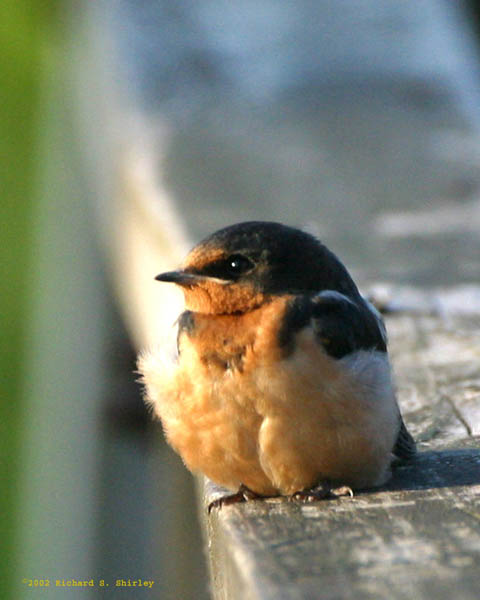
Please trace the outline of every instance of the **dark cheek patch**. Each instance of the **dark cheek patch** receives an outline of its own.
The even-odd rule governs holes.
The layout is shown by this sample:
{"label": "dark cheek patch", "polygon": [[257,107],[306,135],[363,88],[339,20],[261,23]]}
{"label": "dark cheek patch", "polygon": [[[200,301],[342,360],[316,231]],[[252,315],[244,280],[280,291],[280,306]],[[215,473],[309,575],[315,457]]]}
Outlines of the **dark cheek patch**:
{"label": "dark cheek patch", "polygon": [[194,334],[195,326],[195,321],[194,314],[190,311],[184,311],[178,319],[177,347],[177,350],[180,354],[180,339],[183,334],[190,336]]}

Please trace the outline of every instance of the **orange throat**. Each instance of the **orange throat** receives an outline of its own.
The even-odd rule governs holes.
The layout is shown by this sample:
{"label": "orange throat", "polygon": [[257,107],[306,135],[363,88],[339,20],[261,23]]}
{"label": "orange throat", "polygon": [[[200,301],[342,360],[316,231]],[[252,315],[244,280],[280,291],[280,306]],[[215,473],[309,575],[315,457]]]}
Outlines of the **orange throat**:
{"label": "orange throat", "polygon": [[248,312],[257,308],[269,300],[268,296],[255,290],[252,284],[222,283],[218,281],[207,279],[192,287],[184,287],[185,305],[186,309],[195,312],[206,314],[222,314],[243,313]]}

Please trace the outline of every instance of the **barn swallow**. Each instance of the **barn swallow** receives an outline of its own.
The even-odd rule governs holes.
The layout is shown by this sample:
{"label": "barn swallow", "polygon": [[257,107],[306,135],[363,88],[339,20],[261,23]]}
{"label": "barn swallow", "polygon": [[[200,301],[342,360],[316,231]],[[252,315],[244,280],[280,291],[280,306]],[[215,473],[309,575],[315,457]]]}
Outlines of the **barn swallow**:
{"label": "barn swallow", "polygon": [[405,426],[397,404],[388,356],[385,326],[377,310],[362,297],[344,265],[325,245],[308,233],[274,222],[246,222],[227,227],[209,236],[191,250],[180,269],[157,275],[157,281],[174,283],[183,290],[186,310],[178,317],[177,358],[169,365],[155,351],[141,355],[138,365],[146,388],[146,399],[161,420],[167,439],[192,472],[200,472],[233,492],[232,500],[283,495],[297,500],[312,501],[337,491],[379,486],[388,481],[393,458],[410,459],[415,453],[415,443]]}

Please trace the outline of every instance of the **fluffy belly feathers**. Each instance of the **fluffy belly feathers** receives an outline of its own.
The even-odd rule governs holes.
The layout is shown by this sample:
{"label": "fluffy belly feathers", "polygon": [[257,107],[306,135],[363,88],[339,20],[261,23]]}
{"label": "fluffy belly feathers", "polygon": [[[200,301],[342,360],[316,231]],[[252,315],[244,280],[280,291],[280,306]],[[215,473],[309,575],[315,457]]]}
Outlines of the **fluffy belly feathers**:
{"label": "fluffy belly feathers", "polygon": [[[277,306],[257,315],[258,323],[234,324],[235,317],[226,317],[224,332],[217,318],[210,336],[208,316],[199,324],[201,336],[181,336],[181,353],[177,362],[163,359],[158,353],[148,353],[141,358],[139,365],[147,389],[147,399],[162,422],[168,440],[192,472],[200,471],[219,484],[236,491],[241,483],[261,495],[290,494],[312,486],[325,479],[358,488],[379,485],[388,478],[391,453],[399,427],[399,416],[390,376],[390,367],[385,353],[361,351],[338,360],[331,359],[321,348],[309,327],[302,330],[296,335],[294,350],[287,356],[283,356],[277,341],[278,324],[273,316],[279,314]],[[242,332],[256,332],[246,338]]]}

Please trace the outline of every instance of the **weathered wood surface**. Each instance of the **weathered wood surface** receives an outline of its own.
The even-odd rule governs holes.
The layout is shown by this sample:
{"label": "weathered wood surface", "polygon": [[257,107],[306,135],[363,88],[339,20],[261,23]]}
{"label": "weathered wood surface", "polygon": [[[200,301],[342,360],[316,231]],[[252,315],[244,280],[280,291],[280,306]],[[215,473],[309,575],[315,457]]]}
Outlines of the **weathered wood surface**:
{"label": "weathered wood surface", "polygon": [[[410,428],[419,442],[420,453],[416,461],[397,467],[389,484],[379,490],[357,493],[353,499],[344,498],[303,505],[279,499],[252,502],[214,509],[209,518],[203,510],[209,549],[213,595],[220,599],[281,599],[396,598],[479,599],[480,592],[480,316],[447,316],[419,314],[393,314],[387,321],[401,405]],[[203,509],[222,492],[207,481]]]}

